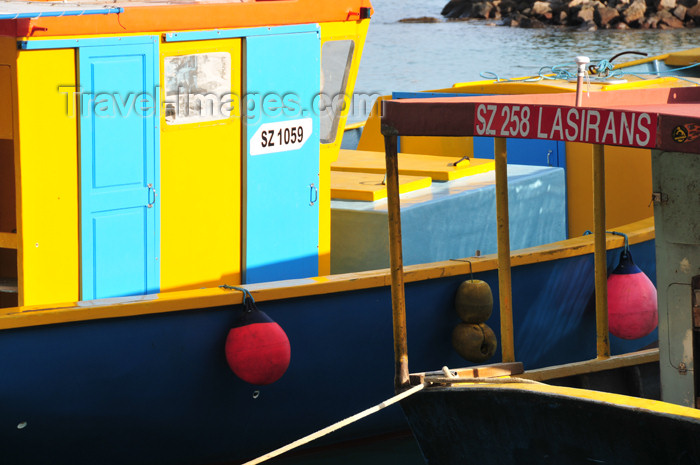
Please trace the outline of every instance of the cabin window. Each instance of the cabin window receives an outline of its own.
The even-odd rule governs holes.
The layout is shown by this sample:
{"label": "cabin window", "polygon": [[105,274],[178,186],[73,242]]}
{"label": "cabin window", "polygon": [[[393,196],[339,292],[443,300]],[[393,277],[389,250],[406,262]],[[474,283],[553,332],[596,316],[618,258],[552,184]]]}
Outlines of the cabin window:
{"label": "cabin window", "polygon": [[351,96],[345,96],[346,87],[354,49],[354,40],[342,40],[340,41],[330,41],[323,44],[321,54],[321,97],[319,105],[320,125],[320,143],[333,143],[336,138],[341,113],[350,102]]}
{"label": "cabin window", "polygon": [[227,52],[212,52],[168,57],[164,58],[165,119],[167,124],[182,124],[226,119],[230,116],[233,105],[234,99],[231,93],[231,55]]}

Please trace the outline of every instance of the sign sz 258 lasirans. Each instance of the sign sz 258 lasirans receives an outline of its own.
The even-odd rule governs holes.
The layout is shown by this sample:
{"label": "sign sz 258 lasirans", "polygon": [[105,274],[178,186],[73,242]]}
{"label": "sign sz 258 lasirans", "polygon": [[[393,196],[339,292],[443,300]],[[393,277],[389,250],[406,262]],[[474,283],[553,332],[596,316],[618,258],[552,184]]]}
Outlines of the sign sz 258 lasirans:
{"label": "sign sz 258 lasirans", "polygon": [[490,104],[485,103],[476,105],[474,124],[474,135],[496,137],[512,137],[534,139],[542,139],[599,144],[607,144],[640,147],[655,147],[656,140],[657,115],[653,113],[598,109],[590,109],[579,107],[536,106],[508,104]]}

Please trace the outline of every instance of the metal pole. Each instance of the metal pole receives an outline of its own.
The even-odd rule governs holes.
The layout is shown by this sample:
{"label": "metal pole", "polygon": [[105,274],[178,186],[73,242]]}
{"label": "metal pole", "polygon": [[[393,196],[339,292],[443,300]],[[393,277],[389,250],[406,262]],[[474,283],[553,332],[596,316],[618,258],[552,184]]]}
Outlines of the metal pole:
{"label": "metal pole", "polygon": [[600,144],[593,144],[594,214],[594,252],[596,315],[597,349],[597,358],[610,358],[609,328],[608,321],[607,294],[607,281],[606,228],[604,156],[604,146]]}
{"label": "metal pole", "polygon": [[510,254],[508,198],[507,162],[506,138],[495,138],[495,167],[496,189],[497,223],[498,263],[499,296],[502,358],[503,362],[515,362],[514,347],[514,341],[512,309],[511,269]]}
{"label": "metal pole", "polygon": [[383,128],[385,140],[386,168],[386,178],[388,198],[388,220],[389,224],[391,285],[394,342],[395,364],[395,390],[399,392],[408,388],[409,384],[406,319],[404,285],[400,207],[398,175],[398,142],[396,133],[386,134],[392,130]]}
{"label": "metal pole", "polygon": [[578,56],[574,59],[577,65],[577,78],[576,95],[575,106],[579,108],[582,104],[582,87],[583,81],[585,74],[585,67],[590,61],[589,57],[582,56]]}

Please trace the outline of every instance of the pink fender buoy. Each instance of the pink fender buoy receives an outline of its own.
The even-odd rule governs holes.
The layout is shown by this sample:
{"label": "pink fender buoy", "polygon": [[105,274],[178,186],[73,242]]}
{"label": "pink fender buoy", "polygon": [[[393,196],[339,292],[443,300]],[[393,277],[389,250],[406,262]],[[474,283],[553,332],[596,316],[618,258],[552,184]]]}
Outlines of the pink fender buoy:
{"label": "pink fender buoy", "polygon": [[241,288],[235,288],[244,291],[244,309],[238,318],[233,328],[229,331],[225,346],[226,359],[232,371],[242,380],[255,385],[267,385],[278,381],[286,371],[290,363],[291,353],[290,344],[287,336],[283,329],[263,312],[258,310],[252,297],[248,291]]}
{"label": "pink fender buoy", "polygon": [[623,339],[637,339],[647,335],[655,329],[658,323],[657,291],[650,279],[634,264],[629,250],[625,249],[621,254],[619,264],[608,278],[608,305],[609,329],[612,334]]}

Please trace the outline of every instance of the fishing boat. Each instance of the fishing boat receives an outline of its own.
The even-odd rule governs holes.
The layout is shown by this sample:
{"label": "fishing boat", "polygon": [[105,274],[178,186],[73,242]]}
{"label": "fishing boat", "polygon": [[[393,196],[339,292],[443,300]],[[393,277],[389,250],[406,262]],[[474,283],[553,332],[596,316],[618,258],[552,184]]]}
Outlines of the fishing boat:
{"label": "fishing boat", "polygon": [[[352,92],[372,8],[367,0],[332,2],[302,0],[222,2],[4,2],[0,8],[0,356],[0,448],[7,463],[202,464],[242,461],[289,442],[393,394],[392,383],[377,382],[394,362],[378,356],[391,347],[390,288],[386,188],[376,168],[377,154],[363,148],[350,162],[339,147],[350,107],[340,104]],[[423,355],[413,360],[419,370],[466,363],[452,347],[449,335],[459,320],[451,309],[456,290],[471,274],[497,288],[496,232],[492,204],[495,197],[494,162],[465,150],[448,153],[449,161],[419,152],[401,182],[407,207],[405,233],[415,241],[405,254],[416,263],[406,270],[406,284],[416,315],[408,329]],[[593,237],[583,235],[584,221],[572,232],[572,181],[562,167],[515,165],[510,168],[514,242],[513,295],[523,302],[520,358],[530,369],[571,362],[595,354],[596,344],[576,331],[595,324],[590,304],[594,284],[585,271],[592,267]],[[610,221],[627,239],[638,266],[654,277],[653,225],[647,214]],[[371,437],[408,428],[403,414],[396,408],[362,421],[316,444]],[[611,337],[611,351],[619,354],[654,344],[656,330],[635,340]],[[272,347],[240,344],[254,333],[261,324]],[[649,204],[646,190],[623,213]],[[466,213],[481,220],[475,229],[457,219]],[[610,249],[624,248],[622,237],[610,237]],[[445,238],[457,236],[464,239],[453,249]],[[488,323],[501,335],[496,316]],[[241,321],[251,313],[259,320]]]}
{"label": "fishing boat", "polygon": [[[392,288],[395,347],[395,385],[407,395],[401,402],[427,463],[463,463],[465,457],[485,464],[549,463],[568,464],[589,463],[696,463],[700,457],[696,439],[700,433],[700,419],[694,362],[696,348],[698,267],[694,264],[698,254],[697,221],[691,212],[698,208],[694,186],[700,142],[694,129],[699,127],[698,89],[627,90],[589,96],[586,101],[572,95],[463,97],[396,100],[385,101],[382,119],[391,210]],[[398,192],[397,137],[401,135],[424,136],[469,136],[486,134],[493,121],[496,131],[496,167],[499,185],[499,288],[501,335],[505,363],[489,366],[409,374],[405,306],[411,297],[404,294],[401,253],[401,210]],[[510,292],[509,233],[506,167],[507,151],[504,136],[577,141],[593,145],[595,225],[595,300],[597,353],[595,358],[533,370],[523,370],[523,364],[515,362],[518,346],[511,336],[517,329],[518,298]],[[619,309],[613,312],[621,280],[627,283],[627,293],[641,292],[644,286],[630,261],[608,277],[605,208],[605,158],[609,145],[652,148],[656,240],[659,334],[659,363],[654,365],[647,351],[611,356],[608,336]],[[624,318],[637,319],[645,311],[630,299]],[[509,131],[510,115],[518,108],[517,133]],[[591,122],[605,124],[606,131],[589,130]]]}

